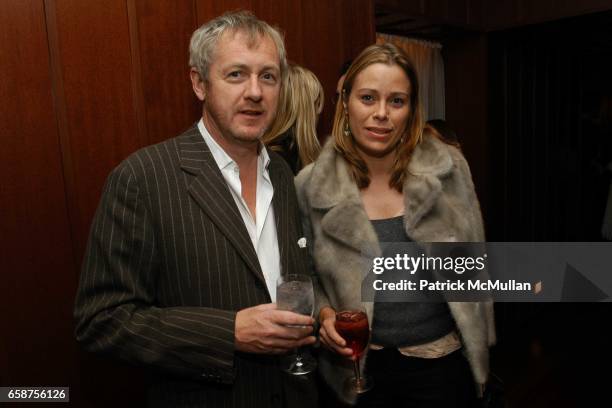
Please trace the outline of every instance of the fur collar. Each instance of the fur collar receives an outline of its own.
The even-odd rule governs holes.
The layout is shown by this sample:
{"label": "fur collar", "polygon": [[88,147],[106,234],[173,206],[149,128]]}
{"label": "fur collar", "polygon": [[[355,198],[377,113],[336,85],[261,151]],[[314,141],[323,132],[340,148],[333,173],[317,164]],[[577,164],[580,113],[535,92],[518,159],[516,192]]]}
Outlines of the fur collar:
{"label": "fur collar", "polygon": [[[349,173],[346,161],[335,152],[333,140],[330,136],[312,170],[309,195],[312,207],[323,209],[332,207],[343,201],[359,201],[359,193]],[[411,176],[415,177],[424,176],[437,177],[441,178],[450,173],[453,167],[453,161],[449,151],[449,146],[440,141],[434,137],[424,134],[423,139],[416,147],[409,163],[408,170]],[[410,187],[412,177],[408,177],[405,182],[404,187]]]}
{"label": "fur collar", "polygon": [[[312,165],[307,190],[311,208],[326,213],[322,220],[322,228],[330,235],[360,252],[366,247],[372,248],[377,242],[376,235],[368,219],[362,204],[359,191],[349,172],[347,163],[334,149],[333,140],[328,140],[317,161]],[[417,228],[419,221],[429,212],[442,192],[442,180],[452,172],[454,165],[450,147],[437,139],[425,134],[422,142],[417,145],[408,167],[409,174],[404,183],[403,190],[405,205],[405,227],[407,234],[416,240],[421,240]],[[357,224],[362,228],[354,228]],[[348,226],[346,220],[351,220]]]}

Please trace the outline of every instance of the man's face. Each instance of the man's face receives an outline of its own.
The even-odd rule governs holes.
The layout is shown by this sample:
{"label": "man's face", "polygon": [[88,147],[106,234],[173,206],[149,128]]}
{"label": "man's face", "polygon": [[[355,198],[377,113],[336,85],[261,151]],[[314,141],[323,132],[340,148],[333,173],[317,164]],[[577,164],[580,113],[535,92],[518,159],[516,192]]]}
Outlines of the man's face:
{"label": "man's face", "polygon": [[276,113],[280,87],[280,65],[278,51],[273,41],[267,36],[260,36],[250,48],[248,36],[241,32],[227,32],[218,40],[208,72],[208,78],[201,82],[197,80],[194,83],[194,73],[192,69],[192,81],[196,95],[203,101],[203,120],[209,132],[222,146],[256,144],[271,123]]}

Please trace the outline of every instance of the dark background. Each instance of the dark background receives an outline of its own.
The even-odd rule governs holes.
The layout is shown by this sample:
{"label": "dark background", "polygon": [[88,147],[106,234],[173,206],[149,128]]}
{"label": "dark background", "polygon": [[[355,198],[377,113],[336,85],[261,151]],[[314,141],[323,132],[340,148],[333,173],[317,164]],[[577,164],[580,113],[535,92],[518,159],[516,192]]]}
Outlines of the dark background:
{"label": "dark background", "polygon": [[[225,11],[244,7],[285,30],[289,58],[314,71],[325,87],[326,105],[320,123],[320,135],[330,132],[332,115],[331,99],[341,64],[375,41],[375,31],[414,36],[442,42],[445,62],[447,119],[456,132],[471,166],[490,241],[598,241],[610,174],[601,170],[611,158],[612,42],[612,1],[528,0],[306,0],[284,1],[258,0],[1,0],[0,5],[0,268],[0,386],[70,386],[73,407],[141,406],[145,371],[80,351],[73,338],[72,306],[88,230],[107,173],[135,149],[178,135],[199,118],[199,108],[188,81],[188,40],[195,27]],[[607,304],[497,304],[498,345],[493,349],[492,367],[505,381],[512,407],[591,406],[605,394],[605,375],[595,375],[596,366],[609,366],[606,336],[609,319]]]}

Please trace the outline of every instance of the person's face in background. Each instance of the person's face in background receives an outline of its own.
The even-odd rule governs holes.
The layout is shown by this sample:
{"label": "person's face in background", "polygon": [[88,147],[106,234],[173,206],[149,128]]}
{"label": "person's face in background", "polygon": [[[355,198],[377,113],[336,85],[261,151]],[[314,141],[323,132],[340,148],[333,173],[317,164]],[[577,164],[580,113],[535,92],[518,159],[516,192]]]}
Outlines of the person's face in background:
{"label": "person's face in background", "polygon": [[336,91],[334,96],[332,99],[332,106],[334,106],[335,107],[337,103],[341,98],[342,93],[342,89],[346,75],[347,74],[344,74],[339,77],[337,84]]}
{"label": "person's face in background", "polygon": [[341,96],[343,84],[346,76],[346,74],[343,74],[338,80],[337,84],[336,93],[336,98],[339,98],[340,94]]}
{"label": "person's face in background", "polygon": [[411,113],[410,100],[411,85],[407,75],[400,66],[380,63],[375,63],[362,70],[354,79],[352,89],[347,101],[347,109],[350,128],[359,151],[366,156],[379,158],[387,156],[394,150],[405,131]]}
{"label": "person's face in background", "polygon": [[[266,36],[261,36],[253,46],[249,47],[249,38],[242,32],[226,32],[218,41],[209,70],[207,79],[198,82],[199,76],[192,68],[192,79],[194,90],[199,99],[203,101],[203,120],[208,132],[223,146],[259,143],[259,139],[271,123],[276,112],[279,96],[281,77],[279,55],[273,40]],[[197,78],[194,83],[194,73]]]}

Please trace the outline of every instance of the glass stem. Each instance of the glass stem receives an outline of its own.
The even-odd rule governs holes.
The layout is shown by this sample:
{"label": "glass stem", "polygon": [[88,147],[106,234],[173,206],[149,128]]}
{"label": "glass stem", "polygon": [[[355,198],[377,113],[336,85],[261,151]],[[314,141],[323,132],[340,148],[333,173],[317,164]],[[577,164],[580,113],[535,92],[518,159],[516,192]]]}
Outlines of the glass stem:
{"label": "glass stem", "polygon": [[359,357],[356,357],[354,361],[354,365],[355,375],[357,387],[360,387],[361,385],[361,378],[359,366]]}
{"label": "glass stem", "polygon": [[302,365],[302,361],[301,348],[299,347],[295,349],[296,355],[296,357],[295,362],[296,366],[301,367]]}

